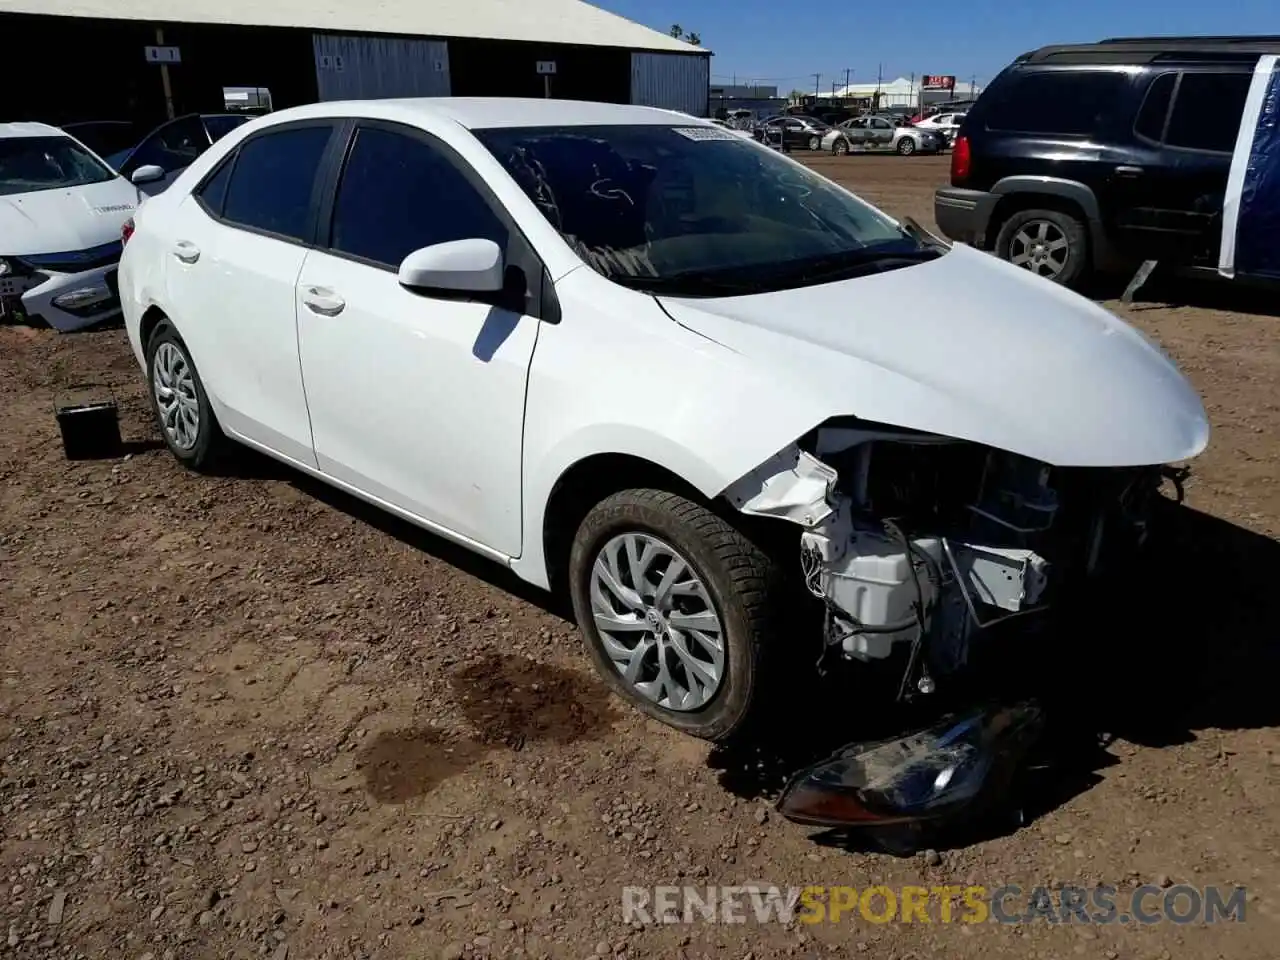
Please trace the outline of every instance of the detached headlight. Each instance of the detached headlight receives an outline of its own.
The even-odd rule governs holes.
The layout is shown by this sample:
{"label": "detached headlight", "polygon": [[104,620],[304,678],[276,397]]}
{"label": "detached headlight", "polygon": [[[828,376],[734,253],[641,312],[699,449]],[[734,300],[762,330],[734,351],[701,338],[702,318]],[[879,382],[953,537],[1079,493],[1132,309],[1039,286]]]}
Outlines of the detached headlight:
{"label": "detached headlight", "polygon": [[830,758],[800,773],[787,785],[778,803],[779,812],[793,822],[828,827],[883,826],[941,819],[1000,796],[1016,768],[1042,727],[1041,710],[1032,702],[1015,706],[975,711],[903,737],[871,743],[852,743]]}

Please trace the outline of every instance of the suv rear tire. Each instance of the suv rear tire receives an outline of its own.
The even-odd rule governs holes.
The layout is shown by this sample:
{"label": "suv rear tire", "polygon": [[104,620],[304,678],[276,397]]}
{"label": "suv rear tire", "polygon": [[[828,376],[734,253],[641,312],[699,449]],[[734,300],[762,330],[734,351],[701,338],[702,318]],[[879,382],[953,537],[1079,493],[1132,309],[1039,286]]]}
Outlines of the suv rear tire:
{"label": "suv rear tire", "polygon": [[995,245],[996,256],[1064,286],[1073,286],[1083,279],[1088,270],[1088,238],[1084,223],[1070,214],[1058,210],[1040,209],[1026,209],[1013,214],[1000,228]]}

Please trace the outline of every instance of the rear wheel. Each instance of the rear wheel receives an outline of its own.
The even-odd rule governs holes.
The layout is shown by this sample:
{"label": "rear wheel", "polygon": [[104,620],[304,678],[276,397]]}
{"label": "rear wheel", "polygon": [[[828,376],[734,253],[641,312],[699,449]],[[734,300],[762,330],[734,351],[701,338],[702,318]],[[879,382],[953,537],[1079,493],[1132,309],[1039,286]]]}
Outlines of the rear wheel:
{"label": "rear wheel", "polygon": [[595,506],[581,523],[571,548],[569,575],[574,612],[595,666],[612,689],[647,714],[675,728],[704,739],[724,741],[743,728],[760,703],[767,673],[763,663],[772,638],[772,610],[781,585],[771,558],[741,532],[706,507],[676,494],[650,488],[618,492]]}
{"label": "rear wheel", "polygon": [[163,319],[152,333],[146,346],[147,372],[151,401],[157,424],[166,445],[175,458],[185,466],[198,471],[206,470],[224,451],[229,444],[221,430],[187,346],[169,321]]}
{"label": "rear wheel", "polygon": [[1088,260],[1087,235],[1084,223],[1068,213],[1054,210],[1033,209],[1017,212],[1005,222],[998,233],[995,247],[998,257],[1062,285],[1071,285],[1081,280],[1087,271]]}

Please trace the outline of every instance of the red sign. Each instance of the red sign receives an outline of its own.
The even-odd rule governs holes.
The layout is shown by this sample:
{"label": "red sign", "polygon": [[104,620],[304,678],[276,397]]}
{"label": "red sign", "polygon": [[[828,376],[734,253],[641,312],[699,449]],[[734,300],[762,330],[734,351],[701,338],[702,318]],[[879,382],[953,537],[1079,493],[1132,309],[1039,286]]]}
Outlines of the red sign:
{"label": "red sign", "polygon": [[927,91],[954,90],[955,86],[955,76],[949,75],[925,75],[922,79],[922,90]]}

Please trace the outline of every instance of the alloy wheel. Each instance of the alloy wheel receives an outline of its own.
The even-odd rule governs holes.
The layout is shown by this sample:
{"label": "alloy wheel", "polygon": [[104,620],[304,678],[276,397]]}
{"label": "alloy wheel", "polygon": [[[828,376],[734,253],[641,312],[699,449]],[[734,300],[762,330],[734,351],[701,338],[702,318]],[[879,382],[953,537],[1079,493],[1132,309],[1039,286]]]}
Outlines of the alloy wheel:
{"label": "alloy wheel", "polygon": [[1032,220],[1022,225],[1010,241],[1009,262],[1049,279],[1057,279],[1066,267],[1070,251],[1069,240],[1057,225],[1047,220]]}
{"label": "alloy wheel", "polygon": [[176,448],[186,451],[194,448],[199,437],[200,413],[193,370],[185,354],[173,342],[164,342],[157,348],[153,362],[152,386],[162,427],[169,442]]}
{"label": "alloy wheel", "polygon": [[688,560],[668,544],[649,534],[631,531],[611,538],[598,553],[590,571],[590,598],[592,615],[604,652],[619,673],[624,684],[638,696],[671,711],[688,712],[707,706],[722,685],[726,673],[725,632],[707,588]]}

